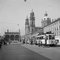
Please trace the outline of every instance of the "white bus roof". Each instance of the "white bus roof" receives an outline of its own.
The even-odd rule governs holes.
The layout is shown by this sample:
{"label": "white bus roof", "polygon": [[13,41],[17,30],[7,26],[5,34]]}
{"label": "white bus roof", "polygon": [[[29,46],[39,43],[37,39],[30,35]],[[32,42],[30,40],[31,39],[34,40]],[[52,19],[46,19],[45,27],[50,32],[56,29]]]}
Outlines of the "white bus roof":
{"label": "white bus roof", "polygon": [[46,35],[39,35],[35,37],[45,36]]}

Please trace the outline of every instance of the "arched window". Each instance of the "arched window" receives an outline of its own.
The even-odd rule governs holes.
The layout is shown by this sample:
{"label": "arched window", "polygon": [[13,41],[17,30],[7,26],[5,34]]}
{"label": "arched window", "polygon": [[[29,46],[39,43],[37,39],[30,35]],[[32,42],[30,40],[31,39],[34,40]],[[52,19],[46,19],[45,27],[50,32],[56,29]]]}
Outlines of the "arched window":
{"label": "arched window", "polygon": [[15,40],[19,40],[19,35],[15,35]]}
{"label": "arched window", "polygon": [[8,41],[9,41],[9,37],[10,39],[9,35],[5,35],[5,40]]}
{"label": "arched window", "polygon": [[14,35],[11,35],[10,38],[12,40],[14,40]]}

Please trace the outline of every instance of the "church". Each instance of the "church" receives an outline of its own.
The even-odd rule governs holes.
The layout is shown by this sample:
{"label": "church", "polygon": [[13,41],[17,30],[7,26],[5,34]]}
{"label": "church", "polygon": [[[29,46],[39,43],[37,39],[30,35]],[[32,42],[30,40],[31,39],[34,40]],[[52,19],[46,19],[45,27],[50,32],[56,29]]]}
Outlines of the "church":
{"label": "church", "polygon": [[35,16],[33,10],[32,11],[30,14],[30,15],[29,19],[28,16],[25,21],[25,35],[30,35],[31,34],[32,35],[38,33],[42,33],[43,31],[42,27],[36,27],[35,24]]}

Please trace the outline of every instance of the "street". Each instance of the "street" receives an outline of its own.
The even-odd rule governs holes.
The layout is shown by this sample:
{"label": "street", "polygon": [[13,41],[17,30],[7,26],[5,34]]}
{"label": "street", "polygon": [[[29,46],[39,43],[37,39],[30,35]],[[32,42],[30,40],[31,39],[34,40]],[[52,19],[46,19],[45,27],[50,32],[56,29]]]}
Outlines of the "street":
{"label": "street", "polygon": [[0,60],[51,60],[47,58],[32,51],[22,46],[20,45],[22,44],[10,44],[12,45],[2,46],[2,49],[0,49]]}
{"label": "street", "polygon": [[60,47],[42,47],[44,46],[38,47],[40,46],[35,45],[23,44],[25,45],[21,45],[23,46],[30,50],[35,52],[39,54],[48,58],[52,60],[60,60]]}

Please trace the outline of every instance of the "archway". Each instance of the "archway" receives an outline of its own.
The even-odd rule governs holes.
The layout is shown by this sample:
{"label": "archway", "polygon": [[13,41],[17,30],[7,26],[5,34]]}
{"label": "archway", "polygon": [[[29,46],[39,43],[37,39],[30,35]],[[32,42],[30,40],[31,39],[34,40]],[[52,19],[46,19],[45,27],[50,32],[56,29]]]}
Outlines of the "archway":
{"label": "archway", "polygon": [[10,36],[9,35],[5,35],[5,40],[8,41],[9,41]]}
{"label": "archway", "polygon": [[14,35],[11,35],[10,38],[10,40],[14,40]]}
{"label": "archway", "polygon": [[15,40],[19,40],[19,35],[15,35]]}

